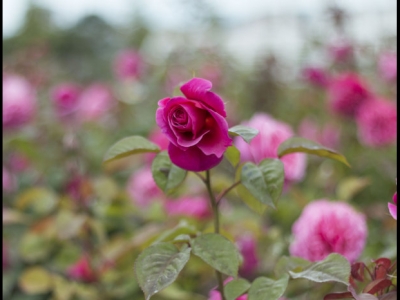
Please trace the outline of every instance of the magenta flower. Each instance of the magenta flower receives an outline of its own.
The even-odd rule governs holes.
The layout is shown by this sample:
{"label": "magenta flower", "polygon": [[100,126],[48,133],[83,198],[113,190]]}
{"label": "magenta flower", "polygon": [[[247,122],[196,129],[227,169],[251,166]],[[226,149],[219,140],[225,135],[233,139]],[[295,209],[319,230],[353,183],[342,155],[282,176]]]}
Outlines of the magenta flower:
{"label": "magenta flower", "polygon": [[313,201],[306,206],[298,220],[294,224],[292,228],[292,232],[294,239],[289,248],[291,256],[297,256],[312,261],[318,261],[322,260],[331,253],[338,253],[347,258],[350,262],[354,262],[360,255],[364,248],[367,236],[367,227],[364,215],[354,210],[349,204],[342,202],[334,202],[323,199]]}
{"label": "magenta flower", "polygon": [[67,269],[67,273],[70,278],[81,281],[90,283],[96,281],[96,274],[95,272],[90,265],[88,258],[86,256],[82,256],[79,260]]}
{"label": "magenta flower", "polygon": [[3,128],[7,129],[19,127],[28,123],[32,120],[36,112],[36,92],[29,82],[22,77],[15,75],[3,75]]}
{"label": "magenta flower", "polygon": [[259,261],[257,254],[256,243],[256,239],[251,235],[248,234],[241,236],[236,240],[236,244],[243,258],[243,262],[239,270],[240,275],[244,277],[251,276],[257,269]]}
{"label": "magenta flower", "polygon": [[[266,158],[278,158],[277,152],[279,145],[284,141],[294,135],[291,127],[287,124],[276,120],[264,113],[257,113],[248,121],[242,124],[259,130],[259,134],[248,144],[241,139],[235,138],[235,145],[241,153],[241,160],[257,163]],[[284,165],[285,177],[286,181],[300,181],[303,177],[305,173],[306,163],[306,158],[305,154],[299,153],[293,153],[285,156],[281,159]]]}
{"label": "magenta flower", "polygon": [[79,99],[80,89],[77,85],[70,83],[63,83],[54,87],[51,92],[51,98],[57,115],[62,118],[74,112],[78,109],[79,103]]}
{"label": "magenta flower", "polygon": [[116,57],[114,61],[114,71],[116,75],[120,80],[138,79],[143,72],[144,68],[144,63],[142,58],[140,54],[136,50],[132,49],[125,49],[119,53]]}
{"label": "magenta flower", "polygon": [[303,69],[301,73],[301,77],[307,82],[315,86],[319,87],[324,88],[328,85],[329,79],[328,73],[322,68],[316,67],[307,67]]}
{"label": "magenta flower", "polygon": [[158,187],[153,179],[152,172],[150,167],[145,167],[134,172],[128,180],[127,187],[127,191],[134,203],[140,207],[145,207],[149,205],[153,201],[163,195],[162,191]]}
{"label": "magenta flower", "polygon": [[395,81],[397,77],[397,54],[392,52],[385,52],[380,55],[378,62],[378,70],[383,79],[387,80],[388,81]]}
{"label": "magenta flower", "polygon": [[165,202],[164,207],[166,211],[169,216],[186,216],[201,220],[210,217],[211,213],[207,198],[201,197],[185,197],[174,200],[169,200]]}
{"label": "magenta flower", "polygon": [[353,57],[353,53],[354,53],[353,47],[350,42],[345,39],[342,38],[335,41],[331,43],[328,47],[328,52],[330,56],[334,63],[343,63],[347,62]]}
{"label": "magenta flower", "polygon": [[221,98],[216,94],[210,91],[212,84],[210,81],[199,78],[193,78],[179,88],[185,97],[178,96],[171,98],[164,98],[158,102],[159,107],[156,113],[156,123],[167,136],[170,142],[168,148],[168,152],[172,162],[176,165],[183,169],[191,171],[203,171],[208,170],[220,163],[226,148],[232,144],[232,141],[228,134],[228,125],[226,119],[226,114],[224,104]]}
{"label": "magenta flower", "polygon": [[346,116],[355,116],[358,109],[371,95],[365,83],[359,78],[357,74],[353,73],[343,73],[336,77],[331,80],[327,90],[328,104],[329,106],[335,113]]}
{"label": "magenta flower", "polygon": [[13,174],[11,173],[3,166],[2,180],[3,182],[3,192],[9,193],[10,192],[14,191],[16,187],[16,180]]}
{"label": "magenta flower", "polygon": [[395,192],[395,194],[393,196],[393,200],[394,204],[390,203],[388,203],[388,208],[391,215],[396,221],[397,219],[397,192]]}
{"label": "magenta flower", "polygon": [[397,111],[395,103],[384,99],[375,98],[368,101],[361,106],[357,114],[356,119],[358,130],[358,137],[361,143],[367,146],[378,147],[396,143],[397,137]]}
{"label": "magenta flower", "polygon": [[82,121],[91,120],[89,121],[97,120],[106,115],[115,104],[111,91],[108,86],[100,83],[96,83],[89,86],[83,91],[79,97],[79,106],[78,111],[79,119]]}

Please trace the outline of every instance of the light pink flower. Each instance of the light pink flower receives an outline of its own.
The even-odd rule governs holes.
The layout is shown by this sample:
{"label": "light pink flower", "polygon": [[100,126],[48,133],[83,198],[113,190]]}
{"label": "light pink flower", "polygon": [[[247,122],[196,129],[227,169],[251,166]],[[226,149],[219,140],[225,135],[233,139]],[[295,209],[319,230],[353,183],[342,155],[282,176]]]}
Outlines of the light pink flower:
{"label": "light pink flower", "polygon": [[343,63],[347,62],[353,57],[354,51],[353,47],[349,41],[345,39],[341,38],[331,43],[328,47],[328,52],[330,56],[334,63]]}
{"label": "light pink flower", "polygon": [[140,77],[144,70],[144,63],[142,58],[140,54],[136,50],[132,49],[126,49],[118,53],[114,61],[114,71],[117,77],[122,80],[136,79]]}
{"label": "light pink flower", "polygon": [[327,72],[323,68],[315,67],[307,67],[303,69],[301,73],[301,77],[307,82],[315,86],[325,88],[328,84],[329,80],[329,76]]}
{"label": "light pink flower", "polygon": [[145,167],[134,172],[128,180],[127,187],[127,191],[134,203],[141,207],[145,207],[155,200],[163,195],[162,191],[158,187],[153,179],[152,172],[150,167]]}
{"label": "light pink flower", "polygon": [[204,78],[212,82],[213,82],[214,86],[220,86],[222,82],[222,75],[221,68],[217,65],[210,63],[206,64],[204,64],[201,68],[199,72],[202,78]]}
{"label": "light pink flower", "polygon": [[389,203],[388,204],[388,208],[391,215],[396,221],[397,219],[397,192],[395,192],[394,196],[393,194],[393,199],[392,199],[394,203],[395,204]]}
{"label": "light pink flower", "polygon": [[335,113],[346,116],[355,116],[358,109],[363,103],[367,101],[371,94],[367,86],[363,81],[357,74],[353,73],[342,73],[336,77],[331,80],[328,87],[327,95],[329,108],[333,110]]}
{"label": "light pink flower", "polygon": [[78,115],[80,120],[82,121],[91,120],[89,121],[97,120],[109,113],[111,109],[115,104],[111,91],[108,86],[100,83],[94,83],[86,88],[79,96],[79,102]]}
{"label": "light pink flower", "polygon": [[241,236],[236,240],[236,244],[243,258],[243,262],[239,270],[240,275],[244,277],[251,276],[257,269],[259,261],[257,254],[256,244],[256,240],[253,236],[249,234],[244,234],[246,235]]}
{"label": "light pink flower", "polygon": [[16,186],[16,180],[13,174],[11,173],[3,166],[2,180],[3,182],[3,192],[11,192],[15,190]]}
{"label": "light pink flower", "polygon": [[397,137],[397,111],[395,103],[384,99],[375,98],[368,101],[361,106],[357,114],[356,118],[358,130],[358,138],[362,144],[373,147],[378,147],[396,143]]}
{"label": "light pink flower", "polygon": [[179,88],[185,97],[180,97],[164,98],[158,102],[159,107],[156,113],[156,123],[167,136],[170,142],[168,148],[168,152],[172,162],[176,165],[183,169],[191,171],[203,171],[208,170],[219,164],[223,158],[226,148],[232,144],[232,140],[229,136],[224,103],[218,95],[210,91],[212,84],[210,81],[200,78],[193,78]]}
{"label": "light pink flower", "polygon": [[210,217],[211,213],[207,198],[199,196],[197,197],[183,197],[178,199],[172,200],[167,200],[164,205],[165,210],[169,216],[186,216],[195,218],[201,220]]}
{"label": "light pink flower", "polygon": [[378,62],[378,70],[383,79],[387,80],[388,81],[395,81],[397,77],[397,54],[393,52],[385,52],[380,55]]}
{"label": "light pink flower", "polygon": [[[278,158],[277,152],[278,148],[281,143],[294,135],[291,128],[288,124],[276,120],[264,113],[257,113],[248,121],[242,124],[259,130],[259,134],[248,144],[240,138],[235,138],[235,145],[241,153],[241,160],[257,163],[267,158]],[[306,158],[305,154],[299,153],[293,153],[285,156],[281,159],[284,165],[285,179],[289,181],[300,181],[303,177],[305,173],[306,163]]]}
{"label": "light pink flower", "polygon": [[32,120],[36,112],[36,92],[29,82],[20,76],[3,74],[3,128],[7,129],[19,127],[28,123]]}
{"label": "light pink flower", "polygon": [[71,114],[77,110],[79,105],[79,99],[80,89],[77,85],[70,83],[63,83],[54,87],[51,92],[51,99],[53,103],[55,111],[58,116],[62,118],[66,116]]}
{"label": "light pink flower", "polygon": [[82,256],[79,260],[67,269],[67,273],[70,278],[81,281],[86,282],[93,282],[97,280],[97,277],[95,272],[90,265],[88,258],[86,256]]}
{"label": "light pink flower", "polygon": [[304,118],[300,124],[298,129],[299,135],[310,140],[315,141],[319,143],[324,146],[335,149],[338,146],[340,137],[340,130],[331,124],[325,124],[321,129],[311,118]]}
{"label": "light pink flower", "polygon": [[347,258],[350,262],[354,262],[360,255],[364,248],[367,236],[367,227],[364,215],[354,210],[349,204],[342,202],[334,202],[323,199],[313,201],[306,206],[298,220],[294,224],[292,228],[292,232],[294,239],[289,248],[291,256],[297,256],[312,261],[318,261],[322,260],[331,253],[338,253]]}

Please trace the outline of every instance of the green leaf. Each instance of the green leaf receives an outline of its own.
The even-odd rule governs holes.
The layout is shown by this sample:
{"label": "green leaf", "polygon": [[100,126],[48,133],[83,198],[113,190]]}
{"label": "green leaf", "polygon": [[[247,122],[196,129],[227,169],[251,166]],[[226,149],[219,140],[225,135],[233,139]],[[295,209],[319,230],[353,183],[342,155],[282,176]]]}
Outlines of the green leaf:
{"label": "green leaf", "polygon": [[160,149],[157,145],[151,142],[145,138],[140,136],[131,136],[122,139],[115,143],[106,153],[103,159],[103,163],[108,162],[121,158],[135,154],[141,153],[152,152],[159,153]]}
{"label": "green leaf", "polygon": [[167,152],[162,150],[154,159],[152,165],[152,172],[153,178],[159,188],[164,191],[167,195],[171,193],[174,189],[180,185],[186,177],[187,171],[180,168],[172,163]]}
{"label": "green leaf", "polygon": [[317,155],[317,156],[330,158],[341,162],[350,167],[350,165],[344,156],[336,151],[329,148],[323,146],[313,141],[304,138],[298,137],[293,137],[288,139],[281,143],[278,149],[278,154],[279,158],[285,155],[297,152],[300,152]]}
{"label": "green leaf", "polygon": [[238,149],[234,146],[231,146],[227,148],[225,153],[224,155],[225,157],[234,168],[236,168],[240,161],[240,153]]}
{"label": "green leaf", "polygon": [[275,265],[274,272],[277,277],[281,276],[289,271],[294,271],[299,272],[311,265],[311,262],[302,258],[298,257],[294,257],[282,256]]}
{"label": "green leaf", "polygon": [[[262,203],[253,196],[243,184],[239,184],[235,189],[237,192],[242,201],[252,210],[258,214],[261,215],[266,211],[267,207],[266,205]],[[235,181],[237,181],[241,180],[241,176],[243,165],[237,169],[235,176]]]}
{"label": "green leaf", "polygon": [[258,277],[252,284],[249,291],[248,296],[248,300],[277,300],[282,296],[286,289],[288,283],[289,277],[286,273],[281,279],[275,280],[265,277]]}
{"label": "green leaf", "polygon": [[224,287],[224,295],[225,293],[226,300],[234,300],[243,294],[250,288],[251,284],[246,280],[242,278],[238,278],[231,281],[227,283]]}
{"label": "green leaf", "polygon": [[44,268],[38,266],[34,266],[24,270],[20,277],[18,282],[19,286],[24,293],[29,294],[38,294],[48,292],[52,287],[52,279],[50,275]]}
{"label": "green leaf", "polygon": [[15,202],[15,207],[21,210],[28,212],[32,212],[38,215],[43,216],[48,214],[55,209],[58,201],[57,195],[51,190],[47,189],[43,187],[35,187],[28,189],[21,193],[17,198]]}
{"label": "green leaf", "polygon": [[193,250],[193,254],[199,257],[208,264],[215,269],[229,276],[236,277],[238,272],[239,264],[239,254],[237,249],[234,244],[223,236],[219,234],[213,233],[207,233],[199,236],[192,240],[191,245]]}
{"label": "green leaf", "polygon": [[253,128],[241,125],[236,125],[228,130],[228,132],[230,135],[237,136],[241,136],[247,143],[251,143],[250,142],[259,132],[258,130]]}
{"label": "green leaf", "polygon": [[263,175],[264,180],[266,183],[268,192],[276,206],[282,192],[284,181],[284,167],[282,161],[278,159],[265,159],[259,163],[259,168]]}
{"label": "green leaf", "polygon": [[303,271],[298,272],[288,271],[292,278],[305,278],[315,282],[324,282],[331,281],[340,282],[349,285],[349,278],[351,269],[350,264],[346,258],[341,255],[336,253],[332,253],[323,260],[312,264],[306,269]]}
{"label": "green leaf", "polygon": [[191,225],[185,220],[181,220],[175,227],[164,232],[159,236],[157,238],[154,242],[156,243],[158,242],[162,242],[173,241],[177,236],[184,235],[193,235],[197,233],[195,226]]}
{"label": "green leaf", "polygon": [[167,243],[158,243],[146,248],[138,257],[134,266],[135,273],[139,284],[145,295],[146,300],[148,300],[155,294],[175,281],[178,275],[190,258],[190,253],[191,249],[187,248],[180,252],[173,244]]}

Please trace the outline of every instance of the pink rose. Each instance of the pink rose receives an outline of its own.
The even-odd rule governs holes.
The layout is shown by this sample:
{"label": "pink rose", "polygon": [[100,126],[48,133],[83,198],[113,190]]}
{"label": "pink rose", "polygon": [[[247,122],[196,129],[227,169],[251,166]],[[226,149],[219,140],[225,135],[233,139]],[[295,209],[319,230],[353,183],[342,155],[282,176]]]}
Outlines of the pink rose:
{"label": "pink rose", "polygon": [[22,77],[15,75],[3,75],[3,128],[9,129],[10,128],[17,128],[30,122],[33,118],[36,112],[36,92],[29,82]]}
{"label": "pink rose", "polygon": [[[241,139],[235,138],[235,145],[241,153],[241,161],[250,161],[258,164],[261,160],[268,158],[278,158],[277,152],[278,148],[281,143],[294,135],[291,127],[287,124],[276,120],[264,113],[257,113],[248,121],[242,124],[259,130],[259,134],[248,144]],[[304,177],[306,165],[306,158],[305,154],[299,153],[293,153],[285,156],[281,159],[284,165],[285,179],[289,181],[299,181]]]}
{"label": "pink rose", "polygon": [[51,99],[53,103],[56,114],[60,117],[64,117],[76,111],[79,105],[79,97],[80,91],[79,87],[74,84],[68,83],[63,83],[54,87],[51,92]]}
{"label": "pink rose", "polygon": [[175,216],[173,215],[182,216],[186,216],[195,218],[201,220],[210,217],[211,213],[207,198],[201,197],[184,197],[179,199],[166,201],[164,206],[166,211],[169,216]]}
{"label": "pink rose", "polygon": [[125,49],[119,53],[116,57],[114,61],[114,71],[116,75],[120,80],[135,79],[139,77],[143,71],[144,67],[144,63],[140,55],[136,50],[132,49]]}
{"label": "pink rose", "polygon": [[158,102],[159,107],[156,113],[156,123],[167,136],[170,142],[168,148],[168,152],[172,162],[176,165],[183,169],[191,171],[203,171],[208,170],[220,163],[226,148],[232,144],[232,141],[228,134],[228,125],[226,119],[226,114],[224,104],[221,98],[216,94],[210,91],[212,84],[210,81],[199,78],[193,78],[179,88],[186,97],[179,96],[170,98],[164,98]]}
{"label": "pink rose", "polygon": [[82,256],[79,260],[67,269],[67,274],[68,274],[70,278],[81,281],[88,282],[93,282],[97,280],[95,271],[94,271],[90,265],[88,258],[86,256]]}
{"label": "pink rose", "polygon": [[318,261],[322,260],[331,253],[338,253],[346,257],[350,262],[354,262],[360,255],[364,248],[367,235],[367,227],[364,215],[354,210],[349,204],[342,202],[334,202],[323,199],[313,201],[306,206],[298,220],[294,224],[292,228],[292,232],[294,239],[289,248],[291,256],[297,256],[312,261]]}
{"label": "pink rose", "polygon": [[134,172],[128,180],[127,187],[127,191],[130,196],[135,203],[141,207],[145,207],[149,205],[153,201],[163,195],[162,191],[158,187],[153,179],[152,172],[150,167],[145,167],[141,169]]}
{"label": "pink rose", "polygon": [[244,277],[251,276],[257,269],[258,264],[259,260],[257,256],[256,242],[255,238],[251,235],[243,235],[236,240],[236,244],[239,250],[243,257],[243,262],[239,270],[240,275]]}
{"label": "pink rose", "polygon": [[353,47],[350,42],[345,39],[342,38],[335,41],[331,43],[328,47],[328,52],[334,63],[344,63],[350,60],[353,56],[353,51],[354,53]]}
{"label": "pink rose", "polygon": [[373,147],[378,147],[396,143],[397,137],[397,111],[395,103],[384,99],[378,99],[374,98],[363,104],[360,108],[357,114],[356,119],[358,130],[358,138],[362,144]]}
{"label": "pink rose", "polygon": [[328,85],[329,79],[327,72],[323,69],[318,67],[307,67],[302,70],[301,75],[304,80],[311,84],[315,86],[324,88]]}
{"label": "pink rose", "polygon": [[335,149],[338,146],[340,137],[340,130],[331,124],[326,124],[320,129],[315,122],[308,118],[303,119],[298,128],[299,135],[303,137],[317,142],[324,146]]}
{"label": "pink rose", "polygon": [[378,62],[378,70],[383,79],[387,80],[388,81],[395,81],[397,77],[397,54],[392,52],[385,52],[380,55]]}
{"label": "pink rose", "polygon": [[83,121],[89,120],[91,121],[99,119],[108,113],[114,105],[114,100],[111,91],[108,86],[100,83],[96,83],[87,87],[81,94],[79,98],[79,102],[78,115],[80,120]]}
{"label": "pink rose", "polygon": [[355,116],[358,109],[371,95],[366,84],[361,80],[357,74],[353,73],[343,73],[332,79],[329,84],[327,93],[328,103],[329,107],[336,113],[347,116]]}
{"label": "pink rose", "polygon": [[392,199],[394,203],[395,204],[389,203],[388,204],[388,208],[391,215],[396,221],[397,219],[397,192],[395,192],[394,196],[393,194],[393,199]]}

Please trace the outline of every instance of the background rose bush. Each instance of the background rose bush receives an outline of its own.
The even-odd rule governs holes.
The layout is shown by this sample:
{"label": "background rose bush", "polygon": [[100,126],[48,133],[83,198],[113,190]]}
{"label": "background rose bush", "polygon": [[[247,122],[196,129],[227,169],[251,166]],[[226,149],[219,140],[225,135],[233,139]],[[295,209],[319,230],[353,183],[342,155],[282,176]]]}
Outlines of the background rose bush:
{"label": "background rose bush", "polygon": [[[101,164],[105,151],[116,141],[128,135],[144,135],[166,151],[170,141],[160,134],[154,116],[158,106],[157,101],[165,97],[198,100],[193,94],[182,94],[179,88],[193,77],[208,79],[213,84],[211,92],[222,98],[228,127],[268,115],[268,125],[246,148],[260,146],[262,137],[271,139],[259,157],[277,157],[275,152],[283,134],[307,136],[344,154],[351,165],[351,169],[335,161],[304,154],[292,154],[300,159],[285,164],[288,183],[275,210],[269,209],[259,216],[243,203],[234,191],[221,198],[222,233],[240,247],[243,258],[241,275],[250,281],[257,276],[279,276],[279,258],[290,255],[290,246],[296,237],[291,230],[305,209],[317,199],[339,199],[364,215],[369,230],[365,245],[355,259],[367,263],[379,257],[396,258],[396,221],[392,218],[396,185],[396,91],[394,58],[380,58],[383,53],[396,51],[392,42],[381,42],[380,49],[370,48],[368,52],[352,38],[337,44],[320,36],[314,36],[319,42],[304,41],[313,52],[324,53],[323,72],[305,78],[301,70],[311,67],[305,58],[290,70],[283,68],[289,64],[280,59],[279,53],[262,53],[249,69],[242,68],[232,57],[212,45],[180,45],[167,54],[164,60],[153,62],[145,46],[155,34],[145,22],[121,32],[99,18],[86,18],[74,27],[63,29],[33,20],[43,20],[40,9],[32,8],[25,27],[33,29],[4,41],[3,73],[3,299],[128,299],[144,299],[133,272],[134,261],[142,251],[155,241],[212,231],[212,222],[203,200],[207,192],[193,173],[188,173],[184,183],[166,194],[157,189],[151,177],[141,174],[144,169],[149,176],[153,154],[140,154],[105,165]],[[205,299],[218,296],[212,270],[195,257],[190,261],[174,284],[157,294],[153,299]],[[341,284],[307,282],[307,289],[302,279],[291,279],[284,295],[287,299],[320,299],[330,291],[343,291]],[[221,154],[214,163],[222,161],[212,172],[214,188],[217,194],[233,183],[233,167]],[[79,85],[79,93],[70,92],[71,102],[63,103],[63,96],[54,95],[55,88],[67,82]],[[127,59],[127,65],[119,66],[118,55],[127,49],[141,55]],[[6,85],[9,77],[18,78],[18,89]],[[252,160],[251,155],[234,142],[242,152],[241,159]],[[222,154],[229,145],[226,135],[219,148]],[[375,99],[385,99],[385,105],[378,104]],[[199,207],[188,202],[195,197]],[[305,229],[305,233],[310,236],[314,231]]]}

